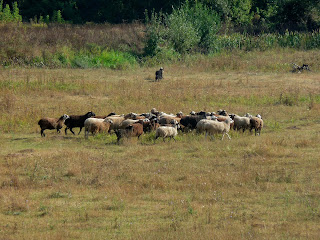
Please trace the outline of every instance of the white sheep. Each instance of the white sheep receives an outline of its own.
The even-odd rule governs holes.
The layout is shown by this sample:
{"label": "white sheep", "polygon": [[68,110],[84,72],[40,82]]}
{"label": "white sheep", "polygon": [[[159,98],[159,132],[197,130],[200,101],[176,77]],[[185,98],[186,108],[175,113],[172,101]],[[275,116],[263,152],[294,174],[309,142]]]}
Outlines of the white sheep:
{"label": "white sheep", "polygon": [[177,130],[179,126],[179,123],[176,121],[175,120],[173,126],[161,126],[158,128],[157,128],[155,136],[155,140],[160,137],[162,137],[164,142],[165,142],[165,138],[170,137],[170,140],[172,137],[175,141],[175,135],[176,137],[178,133]]}
{"label": "white sheep", "polygon": [[87,118],[84,123],[85,131],[85,138],[87,139],[90,131],[94,136],[96,133],[107,132],[108,132],[112,123],[112,120],[108,119],[92,118]]}
{"label": "white sheep", "polygon": [[123,116],[112,116],[105,118],[111,120],[112,120],[112,124],[111,124],[109,132],[111,130],[120,129],[121,124],[125,119],[125,117]]}
{"label": "white sheep", "polygon": [[198,122],[196,126],[197,132],[198,133],[202,133],[206,131],[206,124],[210,123],[212,121],[217,121],[217,117],[213,116],[210,116],[210,119],[208,116],[207,119],[203,119]]}
{"label": "white sheep", "polygon": [[225,134],[227,135],[229,139],[231,139],[228,133],[230,129],[230,124],[232,121],[231,119],[227,119],[227,120],[221,122],[213,120],[206,120],[208,121],[204,123],[205,132],[206,132],[205,138],[206,138],[208,134],[213,138],[215,134],[223,134],[221,140],[223,140]]}
{"label": "white sheep", "polygon": [[238,130],[242,129],[244,133],[245,130],[250,128],[250,118],[245,116],[246,117],[241,117],[237,115],[234,115],[233,119],[234,123],[234,130]]}

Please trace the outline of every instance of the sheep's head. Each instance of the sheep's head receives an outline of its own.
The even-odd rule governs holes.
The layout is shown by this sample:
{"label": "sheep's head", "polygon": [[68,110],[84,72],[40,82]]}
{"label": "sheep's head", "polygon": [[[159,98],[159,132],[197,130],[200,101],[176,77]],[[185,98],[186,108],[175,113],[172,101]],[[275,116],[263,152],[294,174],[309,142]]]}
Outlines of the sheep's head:
{"label": "sheep's head", "polygon": [[110,119],[107,119],[107,118],[103,121],[110,124],[112,124],[114,122]]}
{"label": "sheep's head", "polygon": [[180,118],[184,115],[183,114],[182,111],[179,112],[175,115]]}
{"label": "sheep's head", "polygon": [[259,118],[262,119],[262,118],[260,114],[258,114],[255,116]]}
{"label": "sheep's head", "polygon": [[226,110],[219,110],[218,113],[218,115],[227,116],[228,116],[228,114]]}
{"label": "sheep's head", "polygon": [[195,111],[191,111],[190,114],[191,115],[195,115],[196,114]]}
{"label": "sheep's head", "polygon": [[230,124],[234,122],[235,121],[229,118],[228,117],[225,121],[225,123]]}
{"label": "sheep's head", "polygon": [[87,118],[94,117],[95,115],[95,113],[94,113],[92,111],[88,112],[87,114],[85,114]]}
{"label": "sheep's head", "polygon": [[215,116],[211,116],[211,120],[217,120],[217,117]]}
{"label": "sheep's head", "polygon": [[65,114],[59,118],[59,120],[63,120],[64,121],[69,118],[71,118],[66,114]]}

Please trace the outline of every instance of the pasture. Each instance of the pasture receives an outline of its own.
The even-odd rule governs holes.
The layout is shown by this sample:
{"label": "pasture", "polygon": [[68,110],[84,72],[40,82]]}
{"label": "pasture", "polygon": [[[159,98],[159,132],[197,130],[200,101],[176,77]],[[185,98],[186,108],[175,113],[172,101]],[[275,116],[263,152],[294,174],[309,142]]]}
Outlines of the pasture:
{"label": "pasture", "polygon": [[[165,65],[164,79],[159,82],[153,82],[156,68],[138,67],[126,70],[88,69],[58,69],[12,68],[0,70],[0,231],[0,239],[307,239],[317,239],[320,234],[320,144],[320,75],[316,63],[312,72],[291,73],[289,64],[298,56],[316,61],[317,52],[285,52],[276,56],[272,53],[250,55],[220,56],[218,60],[199,59],[195,64],[188,63]],[[101,116],[110,113],[149,112],[153,107],[168,113],[199,111],[215,111],[222,109],[241,115],[248,113],[262,115],[265,125],[260,136],[248,133],[230,132],[231,140],[205,140],[204,136],[193,133],[179,134],[176,142],[153,142],[154,133],[143,135],[140,140],[130,139],[117,146],[115,135],[101,134],[84,140],[84,132],[76,136],[48,130],[42,139],[37,121],[42,117],[59,117],[64,114],[84,114],[90,110]]]}

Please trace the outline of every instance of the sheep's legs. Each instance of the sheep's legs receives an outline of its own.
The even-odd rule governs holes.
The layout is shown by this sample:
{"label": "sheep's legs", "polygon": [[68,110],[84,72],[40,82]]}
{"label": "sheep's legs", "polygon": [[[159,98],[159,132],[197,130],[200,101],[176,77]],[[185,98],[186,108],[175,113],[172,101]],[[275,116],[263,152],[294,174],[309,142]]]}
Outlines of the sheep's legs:
{"label": "sheep's legs", "polygon": [[220,140],[223,140],[225,134],[228,136],[229,140],[231,140],[231,139],[228,133],[225,133],[222,135],[222,139]]}
{"label": "sheep's legs", "polygon": [[82,127],[80,127],[80,130],[78,134],[79,135],[82,129]]}
{"label": "sheep's legs", "polygon": [[41,130],[41,136],[44,137],[45,137],[44,130]]}

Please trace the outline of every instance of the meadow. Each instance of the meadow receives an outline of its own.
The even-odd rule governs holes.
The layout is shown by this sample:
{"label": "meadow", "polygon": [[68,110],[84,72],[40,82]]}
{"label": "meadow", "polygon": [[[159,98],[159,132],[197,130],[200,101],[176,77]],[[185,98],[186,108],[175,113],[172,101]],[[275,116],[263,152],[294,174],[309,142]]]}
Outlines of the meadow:
{"label": "meadow", "polygon": [[[137,66],[120,70],[94,69],[0,68],[0,239],[318,239],[320,215],[320,97],[319,50],[307,51],[280,49],[271,51],[236,52],[203,57],[190,55],[185,61],[164,65],[164,80],[157,83],[153,82],[155,67]],[[84,135],[58,134],[54,131],[47,131],[47,136],[42,139],[37,121],[43,116],[58,117],[64,114],[84,114],[89,111],[102,115],[111,113],[149,112],[153,108],[170,113],[225,109],[230,113],[245,114],[261,114],[265,124],[261,136],[231,131],[232,140],[205,140],[203,135],[192,133],[177,135],[177,142],[153,142],[154,133],[144,135],[141,140],[130,139],[117,146],[115,135],[100,134],[85,141]],[[291,62],[311,64],[311,72],[291,73]]]}

